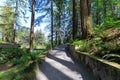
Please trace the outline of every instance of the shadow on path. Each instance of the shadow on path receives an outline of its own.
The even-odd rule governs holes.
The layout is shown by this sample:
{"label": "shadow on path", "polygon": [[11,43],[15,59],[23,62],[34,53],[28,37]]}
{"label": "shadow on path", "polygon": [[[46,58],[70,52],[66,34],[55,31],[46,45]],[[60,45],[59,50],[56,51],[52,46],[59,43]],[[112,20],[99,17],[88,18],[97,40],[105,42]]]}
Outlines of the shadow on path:
{"label": "shadow on path", "polygon": [[[40,70],[42,74],[40,74],[40,78],[41,77],[39,80],[73,80],[73,79],[63,73],[49,64],[50,63],[45,62],[41,68]],[[46,77],[46,78],[45,79],[45,77]]]}
{"label": "shadow on path", "polygon": [[70,57],[73,57],[69,55],[71,54],[67,51],[66,47],[67,49],[67,45],[62,45],[58,47],[57,47],[51,51],[49,55],[48,54],[48,58],[46,58],[39,70],[39,74],[35,77],[37,77],[37,80],[95,80],[90,76],[92,76],[90,73],[85,70],[84,65],[83,67],[81,63],[80,65],[72,58]]}

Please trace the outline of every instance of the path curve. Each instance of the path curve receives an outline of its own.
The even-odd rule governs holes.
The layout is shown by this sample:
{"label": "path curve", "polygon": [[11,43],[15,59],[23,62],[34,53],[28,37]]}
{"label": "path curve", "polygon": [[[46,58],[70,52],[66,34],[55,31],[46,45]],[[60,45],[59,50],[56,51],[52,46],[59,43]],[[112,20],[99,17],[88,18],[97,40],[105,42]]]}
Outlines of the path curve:
{"label": "path curve", "polygon": [[40,66],[38,73],[37,71],[36,80],[94,80],[93,77],[90,72],[87,71],[85,67],[81,64],[78,64],[77,61],[76,61],[72,58],[70,54],[67,50],[67,45],[62,45],[58,47],[57,47],[51,51],[47,58],[45,59],[45,63],[44,61],[41,67]]}

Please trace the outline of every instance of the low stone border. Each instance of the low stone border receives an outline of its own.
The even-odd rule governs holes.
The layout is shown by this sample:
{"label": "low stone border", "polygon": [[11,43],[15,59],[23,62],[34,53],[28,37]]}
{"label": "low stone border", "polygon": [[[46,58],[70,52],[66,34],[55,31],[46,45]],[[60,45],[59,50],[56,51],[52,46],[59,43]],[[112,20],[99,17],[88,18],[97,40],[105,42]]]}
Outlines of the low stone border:
{"label": "low stone border", "polygon": [[20,45],[18,44],[0,44],[0,48],[13,48],[20,47]]}
{"label": "low stone border", "polygon": [[92,71],[94,76],[96,79],[97,80],[120,80],[120,65],[115,63],[109,62],[105,60],[99,59],[86,53],[80,52],[75,52],[75,47],[73,45],[69,45],[68,48],[74,57],[79,61],[83,62],[83,64],[85,64],[90,70],[91,71]]}

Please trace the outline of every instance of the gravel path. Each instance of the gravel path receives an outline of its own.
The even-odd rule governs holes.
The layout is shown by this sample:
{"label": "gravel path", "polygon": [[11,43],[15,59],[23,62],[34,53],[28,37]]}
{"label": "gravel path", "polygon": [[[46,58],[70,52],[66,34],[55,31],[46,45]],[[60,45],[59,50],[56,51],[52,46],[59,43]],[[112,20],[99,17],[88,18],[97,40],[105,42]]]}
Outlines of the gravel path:
{"label": "gravel path", "polygon": [[91,73],[88,72],[82,64],[81,65],[77,63],[77,61],[73,59],[69,53],[66,49],[67,45],[62,45],[52,50],[48,56],[45,60],[45,61],[42,65],[37,73],[36,77],[37,79],[38,80],[94,80],[91,74]]}

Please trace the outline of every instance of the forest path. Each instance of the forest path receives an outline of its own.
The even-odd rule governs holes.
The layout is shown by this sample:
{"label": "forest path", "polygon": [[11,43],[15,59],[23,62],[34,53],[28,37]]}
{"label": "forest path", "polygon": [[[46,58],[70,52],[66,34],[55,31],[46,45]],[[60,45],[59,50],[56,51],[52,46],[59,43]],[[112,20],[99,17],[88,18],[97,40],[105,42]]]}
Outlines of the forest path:
{"label": "forest path", "polygon": [[67,51],[67,45],[61,45],[57,47],[51,51],[48,55],[48,56],[43,63],[37,72],[36,79],[39,80],[94,80],[93,75],[89,72],[87,70],[83,65],[79,63],[74,59],[73,58],[70,54],[71,53]]}

